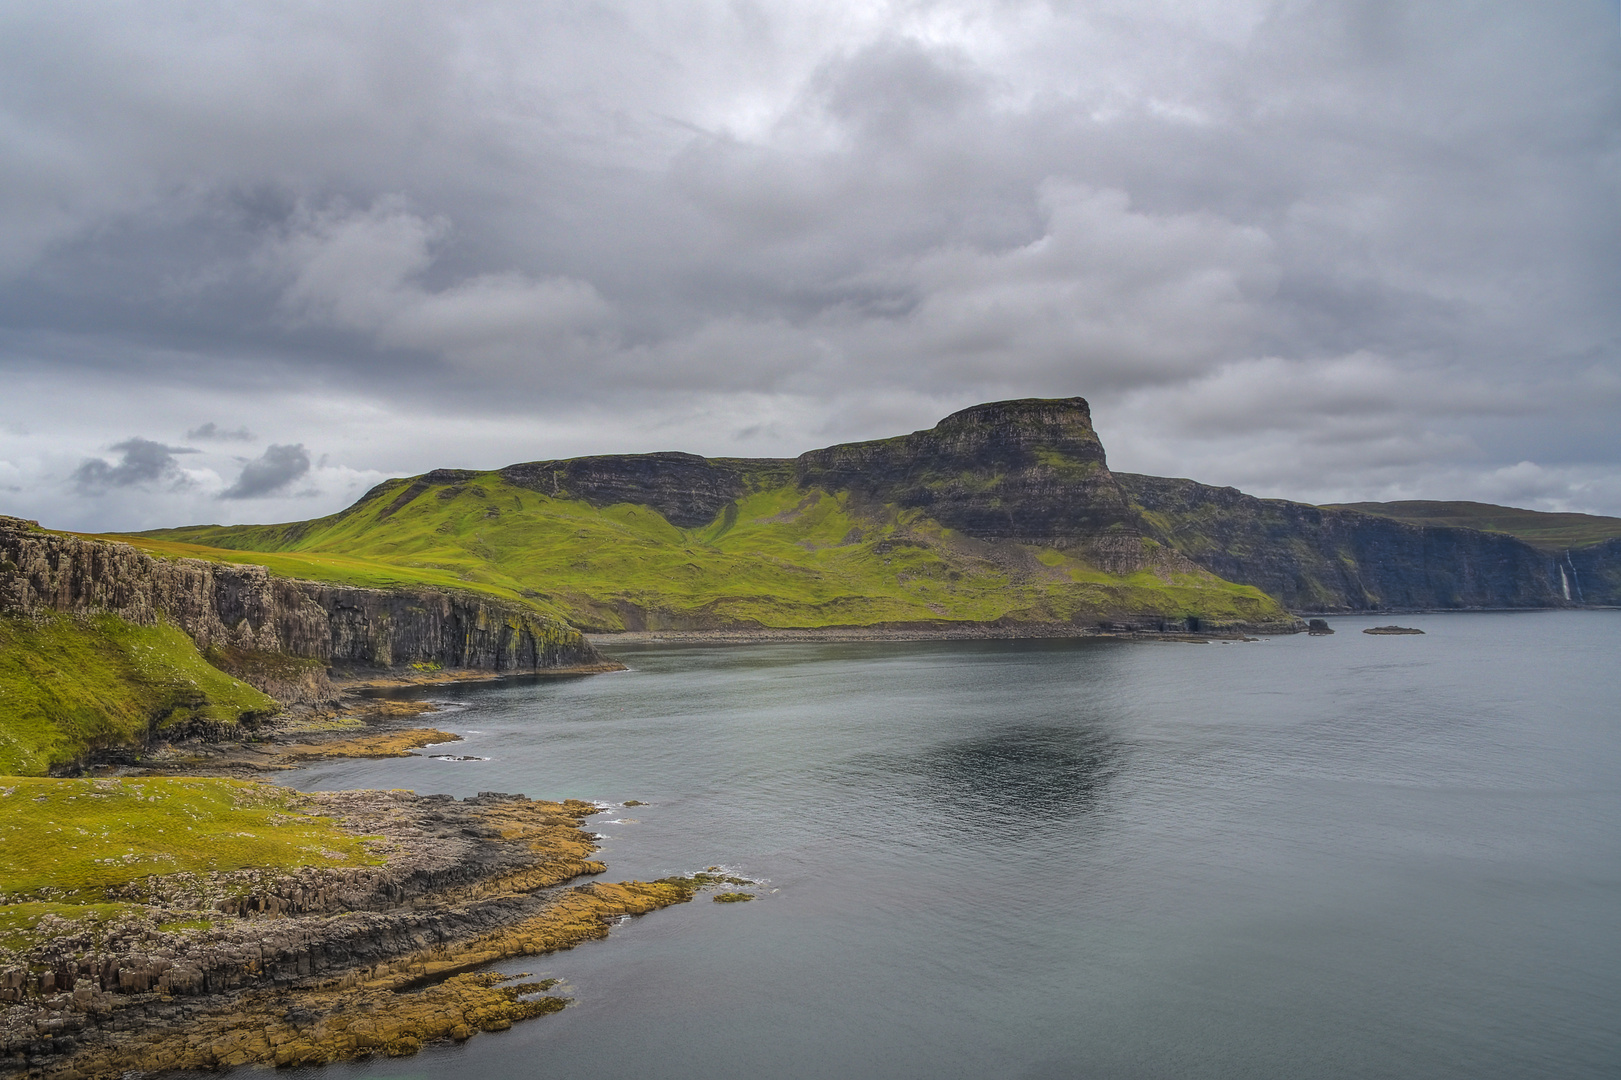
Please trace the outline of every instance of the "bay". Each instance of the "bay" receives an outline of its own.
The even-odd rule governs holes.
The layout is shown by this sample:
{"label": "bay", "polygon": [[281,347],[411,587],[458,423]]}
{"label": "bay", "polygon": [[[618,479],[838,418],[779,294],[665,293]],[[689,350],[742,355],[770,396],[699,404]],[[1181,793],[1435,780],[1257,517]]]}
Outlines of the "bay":
{"label": "bay", "polygon": [[464,734],[464,742],[428,751],[486,759],[339,762],[289,775],[301,788],[404,787],[463,796],[486,790],[646,804],[593,817],[611,880],[656,877],[719,865],[764,882],[750,904],[691,903],[620,924],[607,940],[499,967],[558,978],[575,1003],[561,1013],[415,1056],[304,1070],[310,1078],[605,1076],[726,1077],[1609,1077],[1621,1066],[1621,611],[1404,615],[1425,636],[1375,637],[1357,631],[1391,619],[1333,618],[1336,636],[1208,645],[1049,641],[637,646],[609,649],[631,666],[617,675],[435,689],[434,725]]}

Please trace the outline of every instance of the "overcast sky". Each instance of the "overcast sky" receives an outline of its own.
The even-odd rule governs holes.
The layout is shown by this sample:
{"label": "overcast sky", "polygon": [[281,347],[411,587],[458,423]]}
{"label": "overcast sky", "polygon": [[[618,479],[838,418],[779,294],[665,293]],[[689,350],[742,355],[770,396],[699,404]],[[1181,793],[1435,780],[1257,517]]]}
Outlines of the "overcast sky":
{"label": "overcast sky", "polygon": [[1462,498],[1621,515],[1621,21],[1615,0],[1510,3],[1212,0],[857,2],[197,3],[0,1],[0,510],[76,530],[295,519],[335,511],[384,476],[592,453],[667,450],[765,457],[913,430],[974,402],[1020,396],[1087,396],[1113,466],[1305,500]]}

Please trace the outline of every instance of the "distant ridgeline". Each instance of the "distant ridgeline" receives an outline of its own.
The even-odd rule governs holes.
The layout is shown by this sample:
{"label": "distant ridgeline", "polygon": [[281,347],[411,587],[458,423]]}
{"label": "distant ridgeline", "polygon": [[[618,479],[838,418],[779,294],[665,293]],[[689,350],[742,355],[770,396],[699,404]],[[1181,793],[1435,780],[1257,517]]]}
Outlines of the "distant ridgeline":
{"label": "distant ridgeline", "polygon": [[170,529],[126,538],[154,553],[262,563],[274,573],[366,585],[433,584],[515,599],[588,630],[872,627],[900,629],[986,628],[1001,633],[1297,629],[1297,621],[1259,588],[1222,579],[1153,536],[1107,465],[1084,399],[1006,401],[965,409],[925,432],[813,451],[794,459],[708,459],[680,452],[529,462],[492,472],[441,470],[380,485],[339,515],[292,525]]}
{"label": "distant ridgeline", "polygon": [[1373,503],[1321,507],[1275,499],[1259,499],[1230,488],[1216,488],[1191,481],[1121,473],[1115,477],[1142,511],[1145,530],[1226,579],[1257,585],[1293,611],[1350,611],[1580,607],[1621,605],[1621,519],[1572,514],[1553,514],[1474,503]]}
{"label": "distant ridgeline", "polygon": [[490,472],[443,470],[382,483],[338,515],[271,526],[200,526],[105,539],[52,533],[15,518],[0,518],[0,772],[69,768],[103,749],[137,746],[161,733],[217,730],[291,702],[330,698],[329,669],[411,665],[526,670],[588,666],[601,660],[579,631],[858,628],[1030,635],[1117,632],[1299,631],[1297,612],[1588,606],[1621,604],[1621,520],[1456,503],[1316,507],[1183,481],[1111,472],[1082,398],[979,404],[911,435],[813,450],[795,459],[708,459],[678,452],[529,462]]}
{"label": "distant ridgeline", "polygon": [[974,406],[912,435],[813,450],[795,459],[709,459],[679,452],[528,462],[489,472],[443,470],[381,484],[340,514],[292,525],[176,528],[125,538],[153,553],[259,563],[280,575],[364,585],[453,587],[517,601],[588,630],[984,626],[1029,633],[1107,627],[1155,630],[1296,628],[1287,612],[1581,606],[1621,601],[1621,519],[1587,518],[1580,529],[1525,510],[1440,522],[1404,517],[1401,504],[1332,509],[1249,497],[1230,488],[1111,472],[1083,398],[1013,401]]}

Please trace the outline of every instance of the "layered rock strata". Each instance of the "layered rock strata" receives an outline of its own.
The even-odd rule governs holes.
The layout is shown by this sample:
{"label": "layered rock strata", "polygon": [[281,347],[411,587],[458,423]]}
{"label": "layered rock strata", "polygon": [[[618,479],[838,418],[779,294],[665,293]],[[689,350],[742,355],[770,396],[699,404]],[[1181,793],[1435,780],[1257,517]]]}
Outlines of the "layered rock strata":
{"label": "layered rock strata", "polygon": [[[873,529],[893,530],[883,544],[937,547],[953,583],[992,563],[1010,590],[1063,584],[1039,558],[1050,547],[1117,578],[1158,571],[1167,590],[1172,576],[1204,573],[1261,590],[1296,612],[1621,605],[1621,538],[1556,551],[1540,549],[1510,534],[1396,521],[1387,516],[1248,496],[1233,489],[1111,471],[1084,398],[998,401],[961,410],[928,429],[888,439],[831,446],[788,459],[707,458],[677,452],[514,463],[495,474],[445,469],[380,485],[347,510],[326,519],[278,526],[187,528],[167,533],[173,539],[240,550],[349,552],[372,526],[387,534],[397,513],[407,512],[415,527],[431,526],[441,499],[463,528],[472,522],[506,537],[503,573],[526,575],[511,559],[514,514],[533,514],[544,530],[561,584],[527,578],[528,592],[581,624],[602,629],[742,630],[786,621],[773,601],[797,587],[782,584],[781,569],[811,580],[825,573],[813,560],[725,548],[743,505],[760,493],[801,497],[801,511],[830,495],[854,524],[841,542],[784,535],[804,551],[869,546],[872,555],[889,556],[870,538]],[[622,504],[650,508],[690,536],[679,539],[629,530],[659,555],[685,545],[692,560],[665,567],[682,585],[665,593],[660,582],[627,586],[617,564],[611,576],[592,578],[599,552],[624,553],[615,527],[577,533],[517,497],[494,505],[505,484],[603,508]],[[1025,621],[1052,633],[1061,623],[1154,627],[1170,609],[1189,614],[1203,607],[1196,595],[1175,600],[1145,581],[1127,603],[1099,602],[1073,618],[977,618],[977,624]],[[919,595],[893,591],[884,598],[911,612],[905,620],[852,614],[849,626],[936,629],[923,609],[952,624],[967,622],[949,591],[919,604]],[[775,576],[777,595],[739,596],[731,589],[740,554]],[[831,605],[852,599],[847,593],[815,606],[793,602],[808,626],[845,625]],[[871,592],[871,569],[851,562],[845,571]],[[900,523],[921,521],[935,538],[909,537]],[[719,552],[735,560],[721,576],[707,560]],[[359,514],[365,523],[333,536],[332,527]],[[467,546],[470,559],[494,558],[483,547]]]}
{"label": "layered rock strata", "polygon": [[1621,540],[1567,552],[1545,552],[1513,536],[1464,528],[1417,525],[1367,513],[1250,496],[1232,488],[1219,488],[1186,480],[1117,473],[1117,479],[1142,512],[1146,530],[1221,578],[1262,589],[1295,611],[1359,611],[1427,609],[1548,608],[1621,603]]}
{"label": "layered rock strata", "polygon": [[143,906],[107,925],[41,924],[34,944],[0,953],[0,1076],[115,1076],[131,1070],[214,1068],[227,1065],[312,1063],[375,1053],[407,1054],[436,1038],[464,1038],[563,1006],[561,999],[533,999],[540,989],[470,972],[502,958],[547,952],[606,935],[613,919],[690,899],[703,880],[557,887],[604,869],[579,821],[600,808],[576,801],[549,803],[489,792],[464,801],[397,791],[324,793],[307,796],[304,811],[332,815],[346,831],[377,838],[378,867],[279,874],[255,872],[149,878],[112,899]]}
{"label": "layered rock strata", "polygon": [[[1186,568],[1174,551],[1155,553],[1143,544],[1136,513],[1108,469],[1104,449],[1093,428],[1087,401],[1080,399],[1026,399],[980,405],[951,414],[934,427],[890,439],[840,445],[808,452],[795,459],[710,459],[683,453],[604,456],[517,464],[499,470],[503,480],[548,494],[575,497],[599,507],[621,502],[649,506],[680,528],[700,528],[735,510],[735,501],[754,486],[793,481],[806,491],[851,492],[865,505],[921,510],[936,521],[972,540],[1017,542],[1080,549],[1101,568],[1125,574],[1163,563],[1173,571]],[[444,483],[455,478],[443,470],[425,475],[395,497],[406,502],[427,490],[415,484]]]}
{"label": "layered rock strata", "polygon": [[[112,614],[138,625],[166,620],[182,628],[205,653],[215,649],[237,676],[283,701],[326,700],[333,696],[325,668],[388,668],[413,664],[517,672],[601,664],[602,658],[577,630],[518,605],[475,594],[423,588],[375,589],[275,577],[265,567],[150,556],[128,545],[41,531],[34,522],[0,516],[0,614],[25,616],[45,611]],[[312,661],[315,666],[281,663],[265,657]]]}
{"label": "layered rock strata", "polygon": [[923,510],[940,523],[973,538],[1034,542],[1088,542],[1110,533],[1135,539],[1140,535],[1134,511],[1107,467],[1104,449],[1092,426],[1088,403],[1082,397],[1056,400],[1032,399],[983,404],[952,414],[932,428],[889,439],[835,446],[802,454],[795,463],[801,486],[860,492],[873,500]]}
{"label": "layered rock strata", "polygon": [[678,452],[633,455],[614,455],[516,464],[501,470],[499,475],[515,485],[551,495],[567,494],[599,507],[625,502],[651,506],[678,528],[697,528],[709,524],[727,505],[747,491],[746,468],[781,464],[771,461],[737,463]]}

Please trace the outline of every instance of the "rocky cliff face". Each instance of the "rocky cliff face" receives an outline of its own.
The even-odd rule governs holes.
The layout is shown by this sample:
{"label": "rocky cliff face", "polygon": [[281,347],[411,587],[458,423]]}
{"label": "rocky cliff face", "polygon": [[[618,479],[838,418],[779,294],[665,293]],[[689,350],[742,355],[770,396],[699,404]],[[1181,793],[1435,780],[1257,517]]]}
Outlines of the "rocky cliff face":
{"label": "rocky cliff face", "polygon": [[[1263,589],[1293,610],[1350,611],[1390,609],[1442,609],[1547,607],[1617,603],[1621,598],[1616,579],[1621,568],[1621,541],[1560,554],[1541,551],[1511,536],[1461,528],[1419,526],[1369,514],[1256,497],[1191,481],[1121,473],[1117,479],[1142,510],[1146,529],[1220,577]],[[1575,582],[1589,583],[1584,591],[1568,587]]]}
{"label": "rocky cliff face", "polygon": [[[588,576],[600,552],[623,551],[620,532],[554,534],[553,547],[576,557],[557,566],[561,592],[576,587],[575,616],[606,627],[713,629],[779,615],[771,604],[800,586],[776,578],[741,616],[727,577],[705,597],[698,588],[747,496],[768,491],[810,498],[818,491],[837,494],[841,512],[862,523],[835,546],[854,549],[871,526],[893,529],[905,510],[920,513],[953,531],[958,552],[1013,573],[1015,582],[1051,584],[1038,557],[1014,547],[1049,547],[1111,574],[1207,571],[1231,582],[1257,587],[1294,610],[1367,610],[1417,608],[1551,607],[1621,604],[1621,538],[1563,551],[1540,550],[1513,536],[1248,496],[1230,488],[1111,472],[1084,398],[997,401],[956,412],[929,429],[888,439],[831,446],[790,459],[710,459],[679,453],[608,456],[522,463],[499,470],[505,483],[602,507],[622,503],[651,507],[679,529],[717,528],[666,570],[684,585],[677,602],[658,602],[663,582],[627,590],[625,564],[615,564],[609,582]],[[171,538],[244,550],[281,551],[364,510],[385,538],[401,513],[434,528],[423,504],[453,506],[462,495],[483,497],[489,474],[439,469],[414,479],[388,481],[333,518],[284,526],[174,530]],[[369,649],[382,612],[360,613],[365,632],[345,627],[324,598],[308,595],[333,634],[333,648]],[[855,588],[835,593],[841,602],[876,588],[869,568],[855,568]],[[956,619],[950,592],[929,598],[926,612]],[[811,626],[827,624],[830,600],[800,606]],[[919,572],[898,566],[876,572],[886,582],[908,584]],[[968,563],[952,563],[940,572],[947,583],[973,576]],[[318,550],[355,551],[353,530]],[[505,520],[490,506],[481,519],[493,535]],[[826,549],[825,539],[800,536],[794,543],[806,551]],[[917,616],[918,596],[885,594]],[[821,567],[795,564],[806,580],[820,579]],[[531,581],[535,594],[550,599],[551,582]],[[504,570],[520,577],[533,571],[512,560]],[[642,537],[652,550],[668,539]],[[759,552],[730,550],[725,555],[751,557]],[[505,550],[533,542],[519,536]],[[1164,603],[1143,594],[1137,604]]]}
{"label": "rocky cliff face", "polygon": [[697,528],[710,523],[723,508],[745,492],[743,473],[735,464],[685,453],[667,452],[638,455],[617,455],[525,463],[506,467],[499,475],[515,485],[549,494],[575,497],[599,507],[621,503],[647,505],[659,511],[670,522],[680,528]]}
{"label": "rocky cliff face", "polygon": [[[472,594],[426,589],[381,590],[277,578],[259,566],[155,558],[127,545],[45,532],[18,518],[0,518],[0,614],[27,615],[46,610],[74,613],[108,613],[141,625],[166,620],[181,627],[201,648],[301,658],[336,668],[389,668],[421,662],[455,668],[530,671],[595,663],[602,659],[577,630],[514,605]],[[252,684],[256,677],[250,665],[238,675]],[[320,685],[309,685],[307,693],[321,694]],[[274,687],[286,694],[295,682]]]}
{"label": "rocky cliff face", "polygon": [[[922,511],[967,537],[1082,549],[1096,564],[1119,574],[1142,569],[1150,560],[1145,536],[1170,547],[1156,556],[1160,563],[1188,560],[1229,581],[1256,586],[1294,610],[1548,607],[1621,604],[1621,538],[1565,551],[1541,550],[1515,537],[1467,528],[1412,524],[1368,513],[1251,497],[1234,489],[1110,471],[1084,398],[1010,400],[974,406],[910,435],[812,450],[791,462],[799,487],[849,492],[866,502]],[[502,470],[503,477],[537,490],[571,494],[598,505],[624,501],[652,506],[681,528],[705,526],[746,490],[755,472],[787,466],[781,461],[717,461],[684,454],[657,454],[532,463]]]}
{"label": "rocky cliff face", "polygon": [[1032,543],[1089,541],[1108,533],[1138,538],[1136,515],[1107,467],[1103,448],[1092,427],[1088,403],[1080,398],[1052,400],[1032,399],[983,404],[950,415],[933,428],[890,439],[834,446],[800,455],[795,465],[801,486],[859,492],[875,500],[923,510],[941,523],[977,539],[1009,539]]}
{"label": "rocky cliff face", "polygon": [[1560,578],[1562,595],[1567,591],[1571,600],[1588,605],[1621,606],[1621,539],[1612,539],[1594,545],[1554,553],[1555,568]]}
{"label": "rocky cliff face", "polygon": [[[875,502],[922,509],[943,524],[978,539],[1009,539],[1036,543],[1089,541],[1108,531],[1137,538],[1136,515],[1110,473],[1084,398],[1030,399],[980,405],[952,414],[933,428],[890,439],[834,446],[804,454],[791,462],[777,459],[710,459],[683,453],[602,456],[511,465],[499,472],[506,481],[544,493],[579,498],[595,506],[627,503],[651,506],[680,528],[704,527],[747,490],[751,476],[771,472],[791,473],[802,487],[854,492]],[[395,497],[405,504],[432,485],[455,481],[452,471],[441,470],[418,479]]]}

